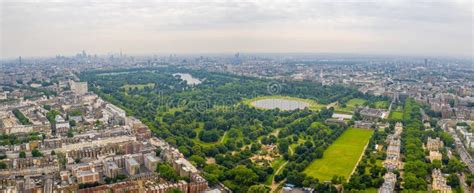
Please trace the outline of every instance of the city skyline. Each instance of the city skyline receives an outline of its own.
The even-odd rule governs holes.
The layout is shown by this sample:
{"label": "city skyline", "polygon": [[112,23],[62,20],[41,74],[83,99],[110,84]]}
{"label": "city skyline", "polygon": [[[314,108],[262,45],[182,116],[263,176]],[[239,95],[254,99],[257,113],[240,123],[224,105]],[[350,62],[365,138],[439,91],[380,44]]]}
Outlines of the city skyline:
{"label": "city skyline", "polygon": [[212,53],[336,53],[441,56],[472,57],[472,1],[464,1],[412,3],[403,1],[385,2],[347,2],[331,3],[323,1],[308,1],[292,3],[259,1],[255,2],[183,2],[143,1],[138,3],[126,2],[108,2],[54,1],[42,2],[26,1],[18,2],[5,0],[0,3],[1,15],[1,58],[11,58],[37,56],[72,55],[83,49],[96,54],[118,53],[121,49],[125,54],[137,55],[163,53],[174,53],[178,54],[193,53],[201,54]]}

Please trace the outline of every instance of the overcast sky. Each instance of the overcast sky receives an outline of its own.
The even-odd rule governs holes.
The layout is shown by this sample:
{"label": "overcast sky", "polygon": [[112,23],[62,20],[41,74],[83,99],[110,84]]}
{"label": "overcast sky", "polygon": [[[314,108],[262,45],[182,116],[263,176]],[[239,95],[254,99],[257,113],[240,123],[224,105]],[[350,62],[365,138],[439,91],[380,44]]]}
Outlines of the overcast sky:
{"label": "overcast sky", "polygon": [[411,1],[328,1],[200,1],[115,1],[111,0],[97,1],[72,0],[68,1],[45,1],[1,0],[0,9],[1,57],[70,55],[85,50],[89,53],[105,54],[119,52],[121,48],[126,54],[191,53],[278,52],[354,53],[359,54],[401,54],[439,56],[471,56],[473,52],[473,6],[471,0],[460,1],[452,0],[415,2]]}

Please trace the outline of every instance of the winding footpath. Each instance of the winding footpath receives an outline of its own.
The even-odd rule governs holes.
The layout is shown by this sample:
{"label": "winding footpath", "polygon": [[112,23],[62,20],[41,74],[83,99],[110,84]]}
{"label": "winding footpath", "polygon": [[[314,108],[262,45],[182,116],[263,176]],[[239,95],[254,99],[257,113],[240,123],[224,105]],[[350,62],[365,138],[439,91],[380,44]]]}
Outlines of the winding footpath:
{"label": "winding footpath", "polygon": [[277,188],[283,183],[287,180],[285,179],[278,183],[275,182],[275,177],[284,167],[288,162],[287,160],[286,162],[281,165],[276,171],[274,176],[273,177],[272,181],[272,185],[270,186],[271,190],[270,192],[276,193]]}

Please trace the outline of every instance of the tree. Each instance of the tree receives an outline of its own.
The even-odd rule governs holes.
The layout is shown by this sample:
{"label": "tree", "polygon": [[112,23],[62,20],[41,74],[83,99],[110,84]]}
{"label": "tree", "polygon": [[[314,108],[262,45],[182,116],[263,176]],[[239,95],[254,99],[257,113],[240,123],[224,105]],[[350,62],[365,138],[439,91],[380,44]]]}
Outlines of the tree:
{"label": "tree", "polygon": [[74,132],[73,134],[72,130],[69,130],[67,133],[67,137],[70,138],[72,138],[74,136]]}
{"label": "tree", "polygon": [[465,167],[459,160],[452,158],[454,159],[449,159],[449,161],[446,167],[446,168],[449,174],[450,173],[455,173],[463,171],[465,168]]}
{"label": "tree", "polygon": [[186,146],[179,146],[178,148],[179,152],[180,152],[186,157],[190,155],[191,153]]}
{"label": "tree", "polygon": [[60,112],[56,110],[50,110],[50,111],[46,113],[46,116],[49,121],[51,124],[55,124],[56,123],[55,119],[56,115],[60,115]]}
{"label": "tree", "polygon": [[426,190],[426,183],[424,179],[422,178],[417,178],[414,174],[410,173],[406,173],[404,177],[404,188],[408,190],[412,189],[415,190]]}
{"label": "tree", "polygon": [[37,149],[33,149],[32,152],[31,151],[33,157],[41,157],[44,155]]}
{"label": "tree", "polygon": [[49,105],[43,105],[43,108],[49,111],[50,109],[51,111],[51,106]]}
{"label": "tree", "polygon": [[257,174],[255,174],[255,172],[250,169],[249,169],[242,165],[240,165],[229,171],[229,175],[231,179],[237,183],[235,184],[239,184],[243,185],[248,186],[252,185],[256,183],[258,178]]}
{"label": "tree", "polygon": [[0,161],[0,169],[6,169],[7,168],[7,164],[3,163],[5,162]]}
{"label": "tree", "polygon": [[167,192],[169,193],[183,193],[181,190],[177,189],[171,189],[171,190]]}
{"label": "tree", "polygon": [[22,158],[26,158],[26,153],[24,151],[20,151],[19,153],[19,157]]}
{"label": "tree", "polygon": [[456,102],[454,99],[449,99],[448,102],[451,107],[454,107]]}
{"label": "tree", "polygon": [[23,125],[27,125],[31,124],[30,120],[18,109],[15,109],[12,111],[15,116],[20,122]]}
{"label": "tree", "polygon": [[129,177],[127,175],[123,174],[118,174],[116,177],[117,181],[121,181],[126,179]]}
{"label": "tree", "polygon": [[206,159],[200,156],[196,155],[193,155],[189,157],[189,161],[193,162],[198,168],[202,168],[204,167],[206,163]]}
{"label": "tree", "polygon": [[176,182],[179,178],[178,174],[177,173],[174,169],[175,168],[171,167],[168,163],[158,163],[157,170],[160,176],[169,181],[171,181]]}
{"label": "tree", "polygon": [[447,178],[447,184],[453,188],[455,188],[459,187],[460,183],[458,176],[455,174],[454,173],[450,174]]}
{"label": "tree", "polygon": [[281,154],[288,153],[289,144],[288,140],[284,139],[283,139],[278,143],[278,147],[279,151]]}
{"label": "tree", "polygon": [[75,120],[70,120],[69,123],[71,127],[75,127],[77,124]]}
{"label": "tree", "polygon": [[219,132],[216,130],[201,130],[199,134],[199,139],[204,142],[214,142],[218,141],[219,137]]}
{"label": "tree", "polygon": [[81,110],[79,109],[74,109],[69,112],[69,116],[81,116],[82,114]]}
{"label": "tree", "polygon": [[212,185],[216,185],[219,182],[218,177],[218,176],[214,174],[210,174],[206,173],[204,174],[204,178],[208,181],[209,185],[214,186]]}
{"label": "tree", "polygon": [[441,161],[439,160],[433,160],[432,164],[431,164],[433,168],[441,169],[442,165]]}
{"label": "tree", "polygon": [[250,186],[250,187],[247,192],[248,193],[265,193],[269,192],[268,188],[267,188],[263,185],[252,185],[254,186]]}
{"label": "tree", "polygon": [[427,164],[426,163],[419,160],[412,162],[407,162],[404,167],[405,170],[410,172],[414,174],[418,177],[423,178],[428,174],[427,168]]}
{"label": "tree", "polygon": [[259,143],[253,143],[251,146],[251,150],[252,152],[256,152],[261,149],[261,144]]}
{"label": "tree", "polygon": [[474,174],[468,174],[466,178],[466,184],[472,184],[474,181]]}

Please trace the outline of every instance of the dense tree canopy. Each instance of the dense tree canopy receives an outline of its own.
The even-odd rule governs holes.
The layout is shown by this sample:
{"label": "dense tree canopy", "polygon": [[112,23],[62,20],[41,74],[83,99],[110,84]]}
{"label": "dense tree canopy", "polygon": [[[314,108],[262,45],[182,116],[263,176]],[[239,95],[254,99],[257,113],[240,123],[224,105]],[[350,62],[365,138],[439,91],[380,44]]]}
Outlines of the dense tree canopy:
{"label": "dense tree canopy", "polygon": [[[331,186],[321,185],[318,180],[301,173],[314,159],[321,158],[325,149],[341,134],[345,131],[346,127],[325,124],[325,120],[332,116],[333,110],[324,108],[319,111],[306,109],[283,111],[277,109],[269,110],[260,110],[243,103],[243,100],[268,95],[279,95],[304,98],[320,104],[328,104],[336,101],[342,103],[354,98],[372,99],[374,97],[363,94],[352,88],[338,85],[325,86],[318,83],[303,81],[296,82],[286,81],[277,81],[211,72],[166,67],[168,68],[154,68],[85,72],[80,75],[81,79],[88,82],[92,90],[103,98],[124,109],[128,114],[139,118],[152,129],[153,133],[176,147],[194,164],[203,170],[203,176],[212,184],[222,182],[236,192],[259,191],[262,187],[256,185],[263,183],[273,176],[276,169],[270,164],[255,164],[250,157],[263,152],[262,145],[275,145],[279,154],[288,163],[275,179],[279,181],[284,179],[298,186],[309,186],[326,190],[332,190]],[[200,84],[192,86],[173,75],[175,73],[189,73],[194,77],[204,81]],[[166,166],[158,166],[168,178],[175,179],[174,175],[167,171]],[[206,164],[207,158],[214,158],[215,164]],[[276,85],[275,90],[270,86]]]}

